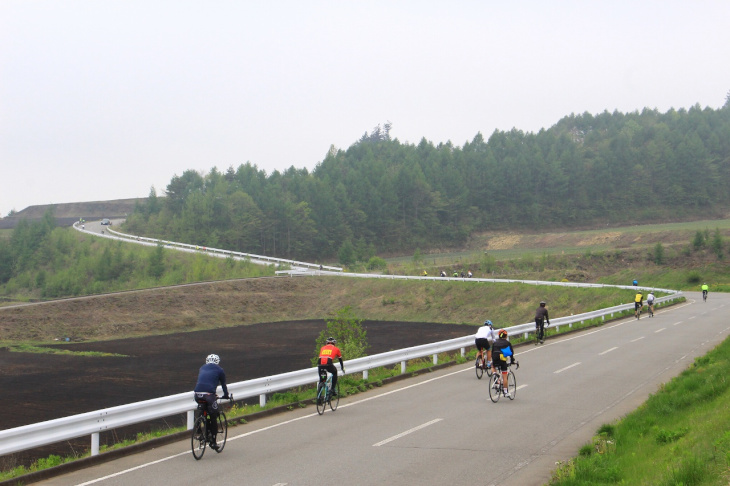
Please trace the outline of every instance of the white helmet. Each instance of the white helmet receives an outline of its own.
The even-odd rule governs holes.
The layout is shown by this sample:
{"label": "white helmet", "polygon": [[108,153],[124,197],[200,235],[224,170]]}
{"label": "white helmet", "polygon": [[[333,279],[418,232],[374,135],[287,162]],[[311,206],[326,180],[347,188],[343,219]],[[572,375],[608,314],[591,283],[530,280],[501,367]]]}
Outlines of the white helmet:
{"label": "white helmet", "polygon": [[209,354],[206,359],[206,363],[213,363],[217,365],[220,363],[220,359],[218,355],[214,354]]}

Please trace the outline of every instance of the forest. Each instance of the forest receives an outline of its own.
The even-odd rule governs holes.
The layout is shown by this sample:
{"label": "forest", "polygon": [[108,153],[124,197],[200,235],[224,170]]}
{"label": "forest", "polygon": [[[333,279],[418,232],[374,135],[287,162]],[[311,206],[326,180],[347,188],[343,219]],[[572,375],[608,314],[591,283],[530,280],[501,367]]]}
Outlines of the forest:
{"label": "forest", "polygon": [[725,217],[730,204],[727,182],[730,176],[730,95],[721,109],[703,108],[697,105],[663,113],[650,109],[630,113],[570,114],[551,127],[532,134],[518,130],[496,131],[486,140],[480,132],[460,147],[450,142],[435,144],[423,138],[418,144],[408,144],[391,137],[390,122],[367,133],[345,150],[333,148],[313,170],[291,168],[269,174],[249,162],[222,171],[214,167],[206,175],[190,170],[172,178],[160,198],[153,186],[145,203],[138,204],[125,226],[132,233],[266,255],[311,261],[339,259],[342,264],[367,260],[373,256],[443,248],[457,248],[476,232],[499,230],[578,228]]}

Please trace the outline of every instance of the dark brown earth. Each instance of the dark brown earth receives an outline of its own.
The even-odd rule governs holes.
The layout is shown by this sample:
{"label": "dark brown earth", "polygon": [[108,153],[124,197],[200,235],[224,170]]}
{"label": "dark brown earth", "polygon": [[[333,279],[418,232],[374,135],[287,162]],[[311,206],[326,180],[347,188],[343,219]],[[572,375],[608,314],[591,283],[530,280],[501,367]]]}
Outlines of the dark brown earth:
{"label": "dark brown earth", "polygon": [[[324,319],[260,324],[148,337],[84,343],[56,346],[77,351],[95,351],[123,354],[129,357],[90,357],[47,354],[13,353],[0,348],[0,368],[2,372],[2,388],[21,398],[23,404],[22,413],[1,415],[0,430],[81,413],[193,390],[198,370],[209,353],[218,353],[230,383],[309,367],[318,335],[325,325]],[[475,327],[466,325],[398,322],[362,321],[370,345],[368,355],[472,334]],[[102,438],[102,444],[111,441],[114,437]],[[83,439],[80,447],[88,446],[88,439]],[[183,425],[181,419],[170,425]],[[54,448],[53,453],[64,453]]]}

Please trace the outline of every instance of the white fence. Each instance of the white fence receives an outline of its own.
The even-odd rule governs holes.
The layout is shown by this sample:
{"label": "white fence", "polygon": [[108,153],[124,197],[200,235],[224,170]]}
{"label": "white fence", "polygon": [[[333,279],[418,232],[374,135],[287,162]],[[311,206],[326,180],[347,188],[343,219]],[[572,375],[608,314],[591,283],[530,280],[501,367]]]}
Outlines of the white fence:
{"label": "white fence", "polygon": [[[84,436],[91,435],[91,455],[99,455],[99,433],[121,427],[186,412],[188,429],[192,428],[195,406],[192,391],[105,409],[0,431],[0,456]],[[465,337],[402,349],[346,361],[347,374],[362,372],[366,379],[369,369],[401,363],[401,372],[405,373],[407,360],[433,356],[433,362],[437,365],[438,353],[460,351],[463,356],[467,347],[474,346],[473,334]],[[258,396],[262,407],[266,402],[266,395],[292,388],[316,383],[318,378],[316,367],[234,383],[228,386],[229,391],[239,400]],[[604,319],[620,312],[634,309],[634,304],[630,303],[577,315],[551,319],[551,327],[556,328],[596,318]],[[522,333],[526,337],[536,328],[533,322],[506,328],[512,337]],[[669,302],[682,296],[681,291],[663,290],[672,294],[658,299],[657,303]],[[591,284],[561,284],[568,286],[595,286]],[[547,285],[552,283],[531,281],[536,284]]]}

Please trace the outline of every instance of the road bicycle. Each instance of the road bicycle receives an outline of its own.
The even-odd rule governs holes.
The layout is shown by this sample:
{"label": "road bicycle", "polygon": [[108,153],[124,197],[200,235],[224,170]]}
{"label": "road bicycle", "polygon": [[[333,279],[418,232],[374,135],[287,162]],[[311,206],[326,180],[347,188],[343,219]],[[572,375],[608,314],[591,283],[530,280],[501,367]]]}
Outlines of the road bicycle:
{"label": "road bicycle", "polygon": [[[495,403],[498,402],[503,393],[503,389],[502,374],[500,370],[497,370],[497,372],[493,374],[490,380],[489,393],[491,401]],[[511,401],[516,397],[516,380],[515,375],[512,369],[512,365],[516,363],[516,369],[519,369],[519,362],[515,361],[515,363],[508,363],[508,395],[506,395]]]}
{"label": "road bicycle", "polygon": [[703,296],[703,302],[706,302],[707,298],[708,291],[704,291],[702,292]]}
{"label": "road bicycle", "polygon": [[545,322],[543,321],[542,323],[536,322],[536,328],[535,335],[536,339],[534,345],[535,343],[535,345],[544,343],[545,329]]}
{"label": "road bicycle", "polygon": [[647,310],[649,314],[649,317],[654,317],[654,306],[653,301],[650,303],[647,302]]}
{"label": "road bicycle", "polygon": [[644,305],[640,304],[639,303],[638,308],[635,308],[635,316],[637,320],[639,320],[642,312],[643,306]]}
{"label": "road bicycle", "polygon": [[475,369],[477,378],[480,379],[482,378],[484,371],[486,371],[488,377],[492,377],[492,372],[491,363],[487,361],[485,356],[486,354],[486,349],[480,357],[478,354],[475,363]]}
{"label": "road bicycle", "polygon": [[336,388],[336,394],[332,395],[332,381],[333,375],[323,369],[320,373],[317,389],[316,405],[318,414],[322,416],[328,404],[333,412],[337,409],[339,403],[340,391],[340,385],[338,381]]}
{"label": "road bicycle", "polygon": [[[211,418],[208,412],[206,402],[198,402],[198,407],[196,413],[197,417],[192,430],[191,441],[191,447],[193,456],[197,460],[201,459],[208,445],[218,453],[222,452],[225,446],[227,438],[227,421],[225,413],[221,409],[221,397],[215,396],[219,404],[219,413],[217,421],[217,434],[213,437],[210,422]],[[233,395],[228,395],[229,403],[233,403]],[[216,448],[212,448],[213,444],[216,444]]]}

